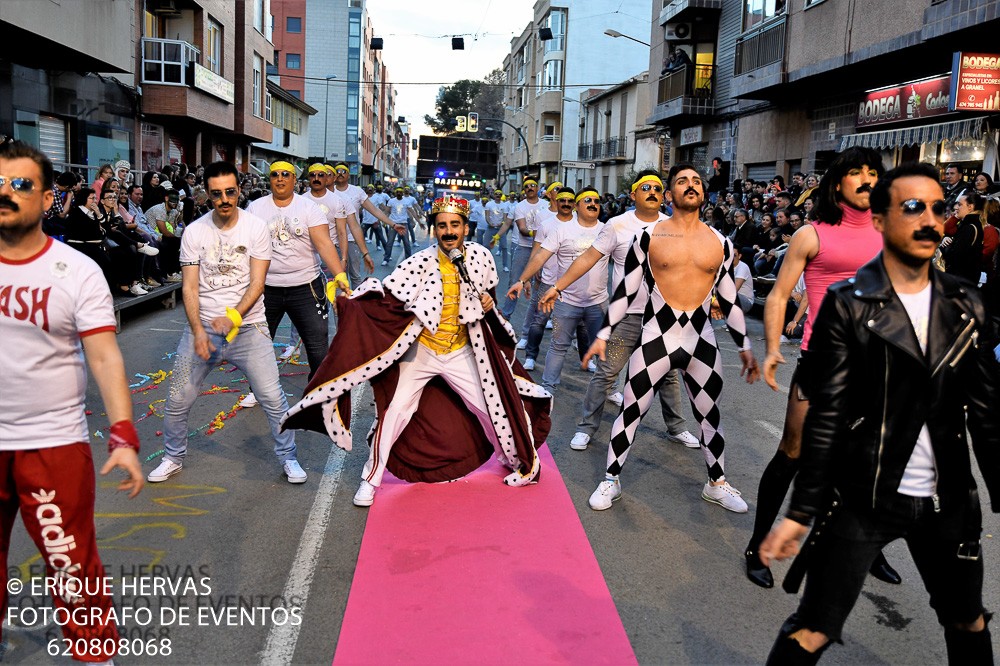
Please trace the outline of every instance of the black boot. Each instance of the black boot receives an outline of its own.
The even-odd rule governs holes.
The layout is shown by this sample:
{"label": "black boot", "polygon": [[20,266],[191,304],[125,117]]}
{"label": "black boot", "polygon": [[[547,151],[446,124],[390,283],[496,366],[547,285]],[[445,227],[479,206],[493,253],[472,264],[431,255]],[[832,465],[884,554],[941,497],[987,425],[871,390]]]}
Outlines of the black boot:
{"label": "black boot", "polygon": [[773,587],[774,583],[773,575],[769,568],[762,563],[756,551],[747,550],[745,553],[746,565],[746,575],[749,580],[760,587],[769,589]]}
{"label": "black boot", "polygon": [[769,588],[773,587],[773,577],[769,569],[760,562],[757,552],[760,545],[771,529],[798,468],[798,460],[790,458],[783,452],[779,450],[768,464],[761,477],[757,495],[754,530],[746,549],[747,569],[747,577],[754,583],[762,587]]}
{"label": "black boot", "polygon": [[881,551],[878,556],[871,566],[869,572],[874,578],[884,582],[896,585],[901,584],[902,580],[898,572],[889,565],[883,553]]}
{"label": "black boot", "polygon": [[991,614],[985,614],[984,619],[987,624],[982,631],[976,632],[966,631],[945,627],[945,634],[948,662],[951,666],[959,664],[971,666],[992,666],[994,662],[992,649],[991,636],[988,626]]}
{"label": "black boot", "polygon": [[829,647],[830,641],[815,652],[809,652],[795,639],[789,637],[799,629],[797,616],[793,614],[783,625],[766,661],[766,666],[813,666],[817,664],[822,654]]}

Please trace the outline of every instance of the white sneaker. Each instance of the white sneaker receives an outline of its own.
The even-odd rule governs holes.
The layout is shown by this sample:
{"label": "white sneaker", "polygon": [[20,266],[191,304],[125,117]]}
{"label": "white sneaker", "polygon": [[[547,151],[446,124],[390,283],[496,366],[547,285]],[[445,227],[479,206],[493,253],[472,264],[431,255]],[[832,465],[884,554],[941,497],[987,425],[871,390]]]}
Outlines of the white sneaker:
{"label": "white sneaker", "polygon": [[168,479],[182,470],[182,464],[176,463],[167,459],[163,459],[159,465],[152,471],[148,474],[147,479],[150,483],[156,483],[164,481]]}
{"label": "white sneaker", "polygon": [[523,366],[524,370],[530,371],[535,369],[535,359],[529,358],[524,361]]}
{"label": "white sneaker", "polygon": [[551,319],[550,319],[546,322],[545,329],[548,330],[552,330],[553,328],[553,323]]}
{"label": "white sneaker", "polygon": [[576,432],[570,442],[570,449],[582,451],[587,449],[591,436],[582,432]]}
{"label": "white sneaker", "polygon": [[510,272],[509,267],[504,267],[503,270],[504,273],[508,273]]}
{"label": "white sneaker", "polygon": [[619,406],[623,405],[624,397],[621,391],[617,391],[607,396],[607,401]]}
{"label": "white sneaker", "polygon": [[788,344],[792,341],[785,335],[781,335],[780,338],[780,343],[784,344]]}
{"label": "white sneaker", "polygon": [[281,361],[282,360],[286,360],[290,359],[293,355],[295,351],[296,347],[295,345],[288,345],[279,357]]}
{"label": "white sneaker", "polygon": [[285,460],[283,464],[283,469],[289,483],[298,484],[305,483],[307,479],[306,473],[295,459]]}
{"label": "white sneaker", "polygon": [[181,273],[177,272],[179,273],[174,273],[167,276],[166,279],[167,282],[172,283],[181,282],[182,278]]}
{"label": "white sneaker", "polygon": [[527,342],[526,338],[522,337],[518,342],[516,346],[517,351],[518,350],[522,350],[526,349],[527,343]]}
{"label": "white sneaker", "polygon": [[360,485],[353,499],[353,505],[361,507],[367,507],[372,505],[377,488],[366,480],[362,480]]}
{"label": "white sneaker", "polygon": [[388,266],[389,262],[387,260],[383,260],[381,263],[381,266]]}
{"label": "white sneaker", "polygon": [[715,503],[730,511],[738,513],[745,513],[749,510],[746,503],[741,497],[741,493],[724,481],[722,485],[714,486],[709,482],[706,482],[702,494],[702,498],[707,501]]}
{"label": "white sneaker", "polygon": [[619,478],[608,476],[605,480],[601,482],[589,499],[589,506],[594,510],[605,510],[611,507],[613,502],[617,500],[621,497],[621,488]]}
{"label": "white sneaker", "polygon": [[597,365],[595,358],[591,358],[588,364],[588,371],[592,373],[596,373],[598,368]]}
{"label": "white sneaker", "polygon": [[690,448],[700,448],[700,444],[698,438],[688,431],[686,430],[676,434],[668,434],[667,438],[669,441],[681,443]]}
{"label": "white sneaker", "polygon": [[149,293],[147,290],[142,287],[139,283],[135,283],[130,287],[129,292],[131,294],[137,296],[145,295]]}
{"label": "white sneaker", "polygon": [[151,245],[143,243],[139,243],[138,246],[138,252],[145,255],[150,256],[155,256],[159,254],[159,250]]}
{"label": "white sneaker", "polygon": [[240,408],[251,408],[256,406],[259,404],[253,392],[251,390],[239,403]]}

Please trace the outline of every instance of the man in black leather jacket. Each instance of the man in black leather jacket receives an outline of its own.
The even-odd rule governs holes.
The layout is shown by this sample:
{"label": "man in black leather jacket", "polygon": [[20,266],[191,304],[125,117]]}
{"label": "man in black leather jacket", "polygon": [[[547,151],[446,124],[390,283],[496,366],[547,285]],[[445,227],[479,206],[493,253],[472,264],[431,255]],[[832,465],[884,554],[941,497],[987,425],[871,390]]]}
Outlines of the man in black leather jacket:
{"label": "man in black leather jacket", "polygon": [[809,537],[806,589],[797,612],[784,624],[771,652],[768,664],[815,664],[830,641],[839,641],[841,629],[861,590],[870,564],[884,545],[898,538],[905,539],[945,632],[949,664],[992,664],[992,648],[982,598],[983,565],[980,555],[981,511],[965,435],[967,427],[994,511],[1000,511],[1000,422],[996,408],[1000,394],[1000,366],[991,352],[996,341],[979,292],[966,282],[931,269],[930,262],[943,232],[945,199],[931,164],[906,164],[886,173],[870,194],[874,226],[883,236],[883,253],[857,271],[856,278],[831,286],[821,307],[809,348],[816,358],[811,406],[805,422],[800,469],[786,519],[773,530],[759,549],[763,562],[795,555],[813,517],[826,515],[835,499],[839,506],[822,530]]}

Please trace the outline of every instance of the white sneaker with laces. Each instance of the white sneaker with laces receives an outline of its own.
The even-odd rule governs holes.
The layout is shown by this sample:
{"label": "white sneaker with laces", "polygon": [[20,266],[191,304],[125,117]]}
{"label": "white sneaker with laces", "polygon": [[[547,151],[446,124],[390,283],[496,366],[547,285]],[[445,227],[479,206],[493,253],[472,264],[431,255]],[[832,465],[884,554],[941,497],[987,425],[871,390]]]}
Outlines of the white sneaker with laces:
{"label": "white sneaker with laces", "polygon": [[159,465],[152,471],[148,474],[147,479],[150,483],[156,483],[165,481],[182,470],[182,464],[171,461],[167,459],[163,459]]}
{"label": "white sneaker with laces", "polygon": [[509,273],[510,271],[509,267],[504,267],[503,270],[504,273]]}
{"label": "white sneaker with laces", "polygon": [[139,296],[148,294],[149,292],[145,289],[138,283],[134,283],[130,288],[129,291],[132,295]]}
{"label": "white sneaker with laces", "polygon": [[515,349],[522,350],[526,349],[527,343],[527,342],[526,338],[522,337],[518,342]]}
{"label": "white sneaker with laces", "polygon": [[362,480],[360,485],[353,499],[353,505],[361,507],[368,507],[372,505],[377,488],[366,480]]}
{"label": "white sneaker with laces", "polygon": [[388,266],[389,262],[387,260],[383,260],[381,263],[381,266]]}
{"label": "white sneaker with laces", "polygon": [[595,358],[591,358],[589,362],[587,367],[588,371],[592,373],[596,373],[598,368],[597,365]]}
{"label": "white sneaker with laces", "polygon": [[288,345],[279,357],[281,361],[282,360],[288,360],[294,355],[296,347],[295,345]]}
{"label": "white sneaker with laces", "polygon": [[179,273],[174,273],[167,276],[166,279],[167,282],[172,283],[181,282],[182,278],[181,274]]}
{"label": "white sneaker with laces", "polygon": [[535,359],[529,358],[524,361],[523,366],[525,370],[530,371],[535,370]]}
{"label": "white sneaker with laces", "polygon": [[582,451],[587,449],[591,436],[582,432],[576,432],[571,440],[570,445],[570,449]]}
{"label": "white sneaker with laces", "polygon": [[285,460],[283,464],[283,469],[289,483],[296,484],[306,483],[307,477],[306,473],[295,459]]}
{"label": "white sneaker with laces", "polygon": [[616,391],[607,397],[607,401],[620,406],[624,403],[624,396],[620,391]]}
{"label": "white sneaker with laces", "polygon": [[727,510],[738,513],[745,513],[749,510],[746,503],[741,497],[741,493],[724,481],[721,485],[713,486],[710,482],[706,482],[702,494],[702,498],[707,501],[718,504]]}
{"label": "white sneaker with laces", "polygon": [[670,441],[684,444],[687,448],[700,448],[700,444],[698,438],[688,431],[686,430],[676,434],[668,434],[667,438]]}
{"label": "white sneaker with laces", "polygon": [[160,253],[158,249],[148,244],[142,243],[138,243],[138,252],[145,255],[150,256],[156,256]]}
{"label": "white sneaker with laces", "polygon": [[601,482],[589,499],[589,506],[594,510],[605,510],[611,507],[613,502],[617,500],[621,497],[621,486],[618,477],[608,476],[605,480]]}
{"label": "white sneaker with laces", "polygon": [[239,402],[239,406],[243,408],[251,408],[256,406],[259,404],[253,392],[251,391]]}

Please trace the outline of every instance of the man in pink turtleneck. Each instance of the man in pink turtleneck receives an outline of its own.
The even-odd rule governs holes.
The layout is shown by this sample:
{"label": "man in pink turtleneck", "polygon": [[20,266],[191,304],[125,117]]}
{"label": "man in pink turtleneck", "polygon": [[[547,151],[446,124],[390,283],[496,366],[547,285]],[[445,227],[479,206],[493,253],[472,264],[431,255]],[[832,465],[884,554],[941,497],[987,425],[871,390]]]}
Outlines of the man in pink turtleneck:
{"label": "man in pink turtleneck", "polygon": [[[818,218],[815,223],[801,227],[792,237],[776,281],[767,299],[764,317],[767,355],[763,363],[764,379],[773,390],[779,390],[775,377],[777,366],[786,362],[780,351],[780,339],[784,327],[786,306],[793,289],[804,272],[809,307],[801,347],[801,355],[790,384],[784,427],[777,452],[763,473],[758,490],[754,530],[745,554],[748,579],[763,588],[773,587],[772,573],[758,558],[758,548],[772,526],[797,470],[803,425],[809,404],[808,345],[816,315],[828,288],[833,283],[853,277],[858,269],[882,249],[882,237],[873,227],[869,201],[870,192],[884,171],[880,155],[872,149],[854,147],[844,151],[833,162],[818,187]],[[869,571],[879,580],[899,584],[901,578],[880,555]]]}

